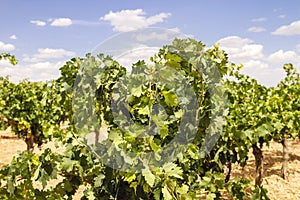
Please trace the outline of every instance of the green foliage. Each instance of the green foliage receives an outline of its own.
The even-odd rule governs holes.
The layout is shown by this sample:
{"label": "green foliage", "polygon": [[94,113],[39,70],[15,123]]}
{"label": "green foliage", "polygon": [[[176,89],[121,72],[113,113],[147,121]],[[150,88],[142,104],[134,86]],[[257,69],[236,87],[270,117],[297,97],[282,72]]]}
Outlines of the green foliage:
{"label": "green foliage", "polygon": [[14,57],[16,56],[9,54],[11,53],[1,53],[0,56],[0,60],[4,59],[8,59],[9,61],[12,65],[16,65],[18,62],[18,60]]}
{"label": "green foliage", "polygon": [[267,190],[265,188],[261,187],[257,187],[254,189],[254,193],[251,195],[251,199],[254,200],[258,199],[263,200],[270,200],[270,199],[267,195]]}
{"label": "green foliage", "polygon": [[54,133],[59,133],[60,131],[59,123],[63,114],[63,108],[60,103],[61,99],[60,90],[56,82],[52,81],[44,83],[40,82],[29,82],[28,80],[24,80],[17,84],[12,83],[6,78],[2,78],[0,81],[0,87],[1,95],[0,99],[1,105],[0,109],[2,113],[0,117],[3,128],[11,126],[12,131],[20,137],[24,137],[29,151],[33,149],[33,143],[37,143],[41,146],[45,139],[51,139]]}
{"label": "green foliage", "polygon": [[[299,131],[299,75],[291,65],[284,66],[288,76],[275,88],[268,88],[260,84],[255,80],[238,72],[241,67],[228,63],[227,56],[217,45],[207,50],[201,42],[190,39],[175,39],[172,44],[163,47],[150,59],[155,65],[147,65],[143,60],[133,64],[130,77],[124,67],[110,57],[102,54],[95,56],[87,54],[85,58],[73,58],[60,68],[62,74],[59,79],[45,83],[24,81],[17,84],[11,83],[8,78],[0,78],[0,121],[2,128],[10,126],[15,133],[26,138],[32,135],[37,138],[36,143],[42,143],[55,138],[56,144],[65,150],[56,154],[47,148],[41,155],[25,152],[14,158],[12,162],[0,170],[0,199],[71,199],[81,185],[84,189],[83,199],[194,199],[202,198],[211,199],[222,199],[222,195],[229,194],[232,199],[268,199],[266,190],[262,187],[251,187],[250,181],[242,179],[226,180],[228,174],[224,174],[224,168],[236,163],[242,166],[246,164],[251,146],[259,143],[260,147],[272,140],[278,141],[287,136],[293,138]],[[108,135],[101,142],[97,141],[88,147],[84,138],[89,133],[99,133],[101,126],[107,127]],[[70,125],[63,132],[59,126],[61,121],[67,121]],[[49,181],[57,179],[57,185],[48,188]],[[10,57],[2,53],[0,59]],[[36,187],[37,183],[41,183],[41,187]]]}
{"label": "green foliage", "polygon": [[[215,78],[218,74],[211,68],[220,66],[210,59],[211,55],[204,51],[204,45],[194,40],[174,40],[173,44],[163,48],[152,59],[156,66],[147,66],[142,60],[134,64],[132,71],[134,75],[128,79],[123,68],[115,61],[102,55],[95,57],[88,55],[81,65],[82,67],[76,79],[76,92],[73,96],[76,127],[80,135],[96,130],[97,124],[105,123],[109,127],[107,143],[96,145],[96,151],[101,156],[101,160],[110,166],[122,169],[141,169],[142,177],[131,175],[127,179],[126,172],[124,177],[124,172],[116,172],[116,179],[121,180],[120,184],[125,188],[124,179],[130,185],[123,192],[125,196],[145,196],[158,198],[162,196],[166,198],[195,198],[201,187],[194,185],[205,174],[205,170],[215,167],[212,173],[222,174],[222,164],[205,158],[199,163],[199,155],[195,156],[195,165],[191,166],[187,163],[182,164],[180,160],[185,160],[190,157],[189,152],[193,154],[199,154],[201,145],[205,139],[208,128],[210,124],[216,125],[219,121],[214,123],[209,120],[213,112],[211,108],[212,103],[210,98],[209,89],[216,82]],[[184,133],[180,136],[192,143],[194,138],[189,135],[193,130],[197,130],[197,137],[194,141],[194,147],[198,150],[195,152],[189,151],[189,146],[174,143],[173,146],[168,146],[176,136],[179,130]],[[114,111],[110,102],[114,102],[116,107],[124,110],[132,116],[134,124],[130,124],[124,115],[114,116]],[[188,80],[187,84],[191,85],[195,95],[197,114],[192,112],[191,99],[192,94],[184,87],[183,76]],[[189,153],[183,153],[181,159],[175,162],[167,156],[181,152],[183,146]],[[93,105],[95,101],[97,118],[90,117],[91,111],[85,105]],[[186,120],[180,128],[180,121],[186,116]],[[158,131],[160,135],[151,135],[151,131]],[[87,91],[96,91],[95,96],[85,92]],[[162,157],[167,165],[160,166]],[[194,179],[183,174],[195,174]],[[204,70],[211,75],[205,78]],[[154,111],[161,113],[157,115],[152,113]],[[217,188],[214,192],[220,196]],[[210,189],[203,185],[203,189]],[[123,102],[129,102],[125,106]],[[225,187],[224,184],[218,187]],[[196,120],[198,118],[204,121]]]}
{"label": "green foliage", "polygon": [[232,80],[227,80],[226,87],[229,97],[230,105],[229,114],[227,118],[225,129],[226,134],[222,137],[222,141],[226,143],[222,152],[227,152],[221,156],[228,157],[228,162],[232,163],[237,162],[244,166],[248,158],[248,153],[253,144],[259,143],[262,145],[269,142],[272,138],[273,127],[271,123],[272,119],[272,114],[267,110],[268,106],[268,94],[270,93],[269,89],[263,86],[253,79],[242,74],[241,75],[238,70],[232,74],[236,78]]}
{"label": "green foliage", "polygon": [[300,106],[299,95],[300,77],[295,68],[290,64],[284,65],[284,69],[286,73],[286,77],[274,88],[273,87],[269,96],[268,109],[272,114],[272,123],[274,124],[273,137],[272,139],[278,142],[282,142],[283,138],[290,138],[295,139],[298,135],[300,131],[300,122],[299,115],[300,109],[299,111]]}
{"label": "green foliage", "polygon": [[[57,162],[60,156],[52,153],[49,149],[46,149],[40,156],[26,151],[22,153],[18,156],[13,159],[10,165],[3,167],[0,172],[1,185],[0,194],[1,199],[31,199],[35,198],[40,199],[49,197],[50,199],[54,199],[57,194],[52,194],[52,192],[45,190],[46,185],[48,180],[57,178],[57,174],[58,170]],[[34,187],[33,183],[37,181],[41,182],[43,190],[40,190]]]}

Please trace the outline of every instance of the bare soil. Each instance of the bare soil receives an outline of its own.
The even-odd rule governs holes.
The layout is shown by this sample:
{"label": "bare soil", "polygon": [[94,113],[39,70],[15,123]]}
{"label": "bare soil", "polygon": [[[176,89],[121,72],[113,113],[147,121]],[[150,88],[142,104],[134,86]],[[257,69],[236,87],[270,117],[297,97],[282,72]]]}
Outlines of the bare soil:
{"label": "bare soil", "polygon": [[[290,155],[290,159],[288,165],[288,177],[286,181],[280,177],[282,160],[282,145],[274,142],[271,142],[269,147],[263,147],[264,155],[264,178],[263,185],[268,191],[268,196],[273,200],[300,200],[300,142],[297,138],[297,140],[291,141],[288,142]],[[16,137],[8,130],[6,131],[0,131],[0,167],[6,164],[9,164],[13,157],[22,151],[26,150],[26,146],[25,142],[21,139]],[[237,165],[233,166],[232,174],[232,178],[239,177],[243,177],[251,180],[252,183],[254,183],[255,172],[255,168],[254,157],[250,151],[249,155],[249,159],[246,166],[242,168]],[[79,199],[82,194],[84,188],[80,188],[79,192],[74,197],[74,199]],[[47,144],[46,147],[51,147],[51,144]]]}
{"label": "bare soil", "polygon": [[[293,141],[288,141],[289,151],[288,174],[287,181],[281,178],[282,154],[282,145],[278,143],[272,142],[270,143],[269,147],[263,147],[264,161],[264,176],[263,185],[268,191],[268,196],[273,200],[300,200],[300,143],[299,139],[297,139]],[[254,185],[255,175],[255,159],[251,151],[249,154],[249,159],[246,166],[242,168],[238,166],[234,166],[232,172],[232,177],[243,177],[249,179]]]}

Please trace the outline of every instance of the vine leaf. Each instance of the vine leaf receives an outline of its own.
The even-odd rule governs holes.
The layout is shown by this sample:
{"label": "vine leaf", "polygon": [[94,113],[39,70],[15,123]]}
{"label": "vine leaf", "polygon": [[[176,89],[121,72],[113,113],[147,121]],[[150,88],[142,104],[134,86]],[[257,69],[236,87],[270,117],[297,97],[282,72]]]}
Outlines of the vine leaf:
{"label": "vine leaf", "polygon": [[95,186],[94,184],[95,187],[100,187],[102,184],[105,177],[105,175],[101,174],[99,174],[96,178],[95,176],[94,182]]}
{"label": "vine leaf", "polygon": [[169,191],[167,187],[167,185],[166,185],[162,188],[163,198],[163,199],[168,200],[172,200],[173,199],[172,196]]}
{"label": "vine leaf", "polygon": [[166,104],[172,107],[174,107],[178,105],[179,103],[177,98],[175,94],[171,91],[162,91],[163,96],[164,94]]}
{"label": "vine leaf", "polygon": [[150,187],[153,187],[155,182],[155,178],[156,178],[154,174],[148,169],[147,168],[142,170],[142,174],[144,177],[147,183]]}

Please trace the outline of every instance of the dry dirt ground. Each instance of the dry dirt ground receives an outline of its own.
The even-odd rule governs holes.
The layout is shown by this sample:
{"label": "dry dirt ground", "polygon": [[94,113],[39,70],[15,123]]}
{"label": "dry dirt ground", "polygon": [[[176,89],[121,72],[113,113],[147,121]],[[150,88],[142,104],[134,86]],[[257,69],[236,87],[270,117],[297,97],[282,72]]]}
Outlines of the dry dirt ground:
{"label": "dry dirt ground", "polygon": [[[300,139],[295,139],[297,140],[287,142],[289,146],[290,158],[288,164],[288,176],[286,181],[280,177],[281,172],[282,158],[282,145],[274,142],[270,143],[269,147],[263,147],[264,157],[264,176],[263,185],[268,191],[268,196],[273,200],[300,200]],[[253,154],[250,151],[249,155],[249,159],[244,169],[235,166],[233,169],[232,176],[235,177],[243,177],[249,179],[254,185],[255,173],[255,163]]]}
{"label": "dry dirt ground", "polygon": [[[265,167],[263,186],[268,189],[268,194],[271,199],[278,200],[300,200],[300,142],[298,139],[294,141],[289,141],[290,159],[288,164],[289,170],[288,180],[284,180],[280,177],[282,156],[282,148],[281,144],[276,143],[272,142],[269,147],[264,147],[264,169]],[[0,131],[0,167],[5,164],[8,164],[11,160],[13,156],[26,149],[26,146],[24,141],[15,137],[8,131]],[[232,177],[242,177],[247,178],[254,182],[255,171],[255,167],[254,158],[251,151],[249,154],[249,160],[247,164],[244,169],[238,166],[234,166],[232,172]],[[82,191],[80,191],[81,194],[77,194],[73,199],[78,199],[82,195]]]}

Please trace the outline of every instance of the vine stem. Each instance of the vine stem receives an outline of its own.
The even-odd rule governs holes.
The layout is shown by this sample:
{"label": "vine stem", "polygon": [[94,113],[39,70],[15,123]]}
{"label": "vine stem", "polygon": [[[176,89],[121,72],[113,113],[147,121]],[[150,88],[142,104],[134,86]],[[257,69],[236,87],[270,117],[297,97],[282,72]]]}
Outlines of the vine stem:
{"label": "vine stem", "polygon": [[289,150],[287,140],[285,135],[284,138],[281,143],[282,143],[283,149],[283,161],[281,171],[281,175],[283,179],[287,179],[287,173],[289,172],[287,172],[289,156]]}
{"label": "vine stem", "polygon": [[256,171],[255,181],[255,185],[260,187],[262,185],[263,177],[263,153],[261,149],[261,148],[258,147],[257,144],[254,144],[252,145],[253,149],[253,153],[255,157]]}

